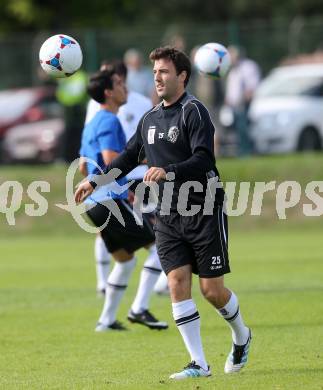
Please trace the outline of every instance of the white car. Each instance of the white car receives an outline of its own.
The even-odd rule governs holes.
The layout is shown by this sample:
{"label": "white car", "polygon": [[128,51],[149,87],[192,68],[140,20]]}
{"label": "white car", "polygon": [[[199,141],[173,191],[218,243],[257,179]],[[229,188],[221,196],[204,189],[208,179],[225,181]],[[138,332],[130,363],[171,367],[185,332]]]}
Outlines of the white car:
{"label": "white car", "polygon": [[255,151],[259,153],[280,153],[321,149],[323,144],[323,64],[304,64],[300,65],[284,66],[274,69],[261,83],[249,108],[250,130],[250,135],[255,147]]}

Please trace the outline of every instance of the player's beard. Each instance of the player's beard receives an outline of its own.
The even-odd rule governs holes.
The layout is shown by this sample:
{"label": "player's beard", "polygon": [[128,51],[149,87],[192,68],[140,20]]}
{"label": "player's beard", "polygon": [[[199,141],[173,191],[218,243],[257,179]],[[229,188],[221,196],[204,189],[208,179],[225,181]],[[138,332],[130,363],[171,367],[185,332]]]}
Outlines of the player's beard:
{"label": "player's beard", "polygon": [[168,88],[164,88],[159,95],[158,91],[157,93],[158,97],[162,99],[167,102],[168,101],[173,100],[174,96],[176,96],[177,91],[175,87],[174,89],[173,86],[169,87],[168,85]]}
{"label": "player's beard", "polygon": [[160,91],[159,92],[156,88],[156,90],[158,97],[167,101],[170,97],[170,95],[171,95],[169,90],[165,88],[165,85],[164,88]]}

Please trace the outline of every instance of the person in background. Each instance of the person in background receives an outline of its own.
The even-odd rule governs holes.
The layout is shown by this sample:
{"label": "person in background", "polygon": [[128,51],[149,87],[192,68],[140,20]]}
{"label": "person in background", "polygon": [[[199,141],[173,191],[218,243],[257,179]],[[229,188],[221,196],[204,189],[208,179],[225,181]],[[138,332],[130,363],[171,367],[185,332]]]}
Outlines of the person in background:
{"label": "person in background", "polygon": [[128,70],[127,81],[127,86],[130,91],[136,92],[141,94],[149,98],[154,104],[158,104],[159,100],[156,94],[154,86],[154,82],[150,68],[144,66],[142,53],[138,49],[131,48],[126,51],[124,55],[124,62]]}
{"label": "person in background", "polygon": [[[152,108],[152,103],[150,99],[139,93],[128,89],[127,102],[120,106],[117,115],[121,123],[127,142],[132,137],[136,130],[140,118],[148,111]],[[97,291],[98,295],[105,296],[106,284],[110,267],[111,256],[106,247],[100,233],[96,236],[94,252],[96,263],[97,287]],[[107,70],[114,68],[115,72],[126,82],[127,78],[127,68],[123,62],[118,60],[110,61],[104,59],[101,63],[100,70]],[[142,182],[144,175],[148,168],[146,164],[141,164],[132,171],[127,176],[128,181],[134,180],[135,182],[131,189],[134,191],[137,185]],[[162,272],[154,286],[154,291],[159,294],[168,294],[168,289],[167,278],[164,272]],[[85,124],[89,123],[100,109],[100,104],[91,98],[88,103]],[[156,250],[154,245],[149,249],[153,258],[156,254]],[[142,272],[146,272],[144,267]]]}
{"label": "person in background", "polygon": [[[106,224],[101,231],[101,236],[107,249],[112,255],[116,262],[107,280],[104,305],[99,320],[95,329],[96,332],[103,332],[112,330],[121,331],[127,329],[115,318],[129,280],[136,263],[135,251],[143,247],[148,248],[154,245],[155,238],[150,221],[145,217],[142,227],[137,224],[136,216],[128,200],[128,189],[120,192],[120,188],[127,188],[127,178],[118,180],[118,187],[109,184],[101,187],[97,193],[87,199],[87,214],[95,226],[100,227]],[[90,96],[100,104],[100,109],[84,128],[80,152],[79,169],[84,176],[92,175],[97,168],[91,161],[103,168],[110,163],[124,150],[126,143],[126,138],[119,120],[116,115],[120,106],[127,101],[127,91],[124,79],[117,74],[114,68],[98,72],[91,77],[87,90]],[[154,317],[148,309],[150,296],[155,283],[161,273],[161,266],[155,249],[151,251],[144,264],[144,269],[141,275],[137,293],[128,315],[129,321],[147,326],[151,329],[168,329],[167,323],[159,321]],[[109,205],[117,206],[125,223],[124,227],[110,211]]]}
{"label": "person in background", "polygon": [[[224,96],[223,80],[217,80],[207,77],[203,75],[194,67],[192,67],[192,73],[188,90],[190,92],[200,100],[207,108],[209,112],[216,129],[214,136],[214,148],[216,157],[219,153],[219,137],[218,130],[219,126],[218,119],[218,113],[220,108],[223,104]],[[196,45],[190,52],[190,58],[192,63],[194,63],[194,58],[198,49],[201,47]]]}
{"label": "person in background", "polygon": [[60,79],[59,78],[56,90],[56,95],[58,102],[62,105],[64,112],[65,130],[61,140],[59,157],[66,162],[72,162],[78,155],[81,140],[81,136],[83,127],[87,101],[88,97],[86,90],[87,82],[87,76],[85,72],[81,70],[69,77]]}
{"label": "person in background", "polygon": [[248,131],[248,118],[247,114],[251,100],[259,84],[261,76],[260,69],[256,62],[246,57],[243,49],[236,46],[230,46],[228,49],[231,57],[232,65],[227,76],[225,94],[225,103],[232,111],[234,121],[233,126],[237,132],[238,144],[238,156],[244,156],[250,154],[252,151],[252,146]]}

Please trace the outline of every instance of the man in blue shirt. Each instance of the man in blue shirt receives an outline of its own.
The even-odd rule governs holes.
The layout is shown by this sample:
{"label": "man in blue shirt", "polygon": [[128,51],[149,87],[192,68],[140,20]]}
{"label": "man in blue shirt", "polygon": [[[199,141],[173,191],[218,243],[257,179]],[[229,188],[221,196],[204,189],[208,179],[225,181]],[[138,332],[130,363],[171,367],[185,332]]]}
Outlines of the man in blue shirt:
{"label": "man in blue shirt", "polygon": [[[127,102],[120,107],[117,114],[128,142],[135,132],[139,121],[144,114],[152,108],[152,102],[145,96],[128,89]],[[110,270],[111,254],[108,252],[100,234],[97,234],[94,245],[94,252],[97,280],[97,294],[104,297],[106,288],[106,282]],[[167,284],[167,279],[165,273],[157,274],[152,275],[150,268],[153,262],[150,258],[158,257],[155,244],[149,248],[149,255],[147,260],[148,266],[143,268],[142,273],[149,273],[149,279],[151,279],[151,284],[154,284],[153,279],[158,279],[154,286],[154,291],[161,294],[169,292]],[[101,64],[100,71],[108,70],[113,68],[120,77],[127,81],[127,68],[123,62],[119,60],[103,60]],[[147,165],[142,164],[127,175],[128,182],[130,181],[134,182],[129,188],[134,192],[140,182],[141,184],[145,173],[148,169]],[[100,109],[102,105],[91,98],[87,106],[87,112],[85,121],[85,125],[89,123]],[[136,304],[141,302],[140,296],[146,295],[140,284],[132,309],[135,313],[141,308]],[[147,187],[143,200],[144,206],[149,200],[149,195],[148,191],[149,187]],[[160,262],[159,258],[154,261]],[[153,208],[153,205],[148,206]]]}
{"label": "man in blue shirt", "polygon": [[[143,225],[139,226],[136,221],[136,216],[127,200],[128,196],[128,190],[123,190],[122,186],[127,187],[127,179],[123,178],[112,184],[104,185],[94,194],[87,199],[88,209],[87,214],[96,227],[103,227],[101,235],[108,250],[114,257],[116,263],[108,278],[105,299],[104,307],[95,330],[99,332],[110,330],[125,330],[124,326],[116,319],[116,313],[136,262],[134,252],[139,248],[148,247],[154,243],[154,234],[148,219],[144,219]],[[92,76],[88,88],[89,95],[101,105],[101,109],[89,123],[84,128],[82,138],[79,167],[82,174],[86,176],[93,174],[97,171],[98,165],[102,170],[107,165],[123,151],[126,145],[126,138],[116,114],[120,106],[126,102],[127,92],[124,81],[113,69],[109,71],[101,71]],[[158,321],[148,310],[149,297],[154,285],[145,273],[145,280],[140,284],[145,293],[141,295],[141,301],[135,305],[141,309],[137,312],[133,312],[133,306],[128,318],[134,322],[140,323],[154,329],[164,329],[168,327],[167,323]],[[161,273],[161,263],[151,260],[152,264],[147,265],[145,261],[145,268],[149,268],[152,274]],[[116,205],[125,223],[124,226],[119,222],[117,217],[109,211]]]}
{"label": "man in blue shirt", "polygon": [[[101,109],[84,129],[83,131],[80,155],[87,158],[86,163],[87,174],[94,174],[97,168],[97,166],[88,160],[94,160],[103,170],[105,166],[105,161],[112,160],[115,154],[122,152],[126,144],[126,138],[121,126],[120,122],[115,114],[105,109]],[[107,185],[100,188],[101,189],[87,199],[87,204],[99,203],[108,199],[128,199],[128,191],[126,190],[121,194],[113,192],[111,185]],[[117,181],[120,186],[125,185],[127,182],[126,176]]]}

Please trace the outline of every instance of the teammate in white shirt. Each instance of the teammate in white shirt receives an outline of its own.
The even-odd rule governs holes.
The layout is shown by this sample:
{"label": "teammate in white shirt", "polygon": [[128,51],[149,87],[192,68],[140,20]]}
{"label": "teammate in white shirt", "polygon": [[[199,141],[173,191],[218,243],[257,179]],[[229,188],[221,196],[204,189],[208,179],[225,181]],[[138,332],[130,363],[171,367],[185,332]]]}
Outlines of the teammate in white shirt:
{"label": "teammate in white shirt", "polygon": [[[144,114],[152,108],[152,102],[145,96],[137,92],[132,91],[128,91],[128,95],[127,102],[119,108],[117,115],[120,121],[125,134],[127,142],[135,132],[139,121]],[[104,297],[107,278],[109,273],[111,257],[110,253],[108,252],[100,234],[98,234],[95,241],[95,251],[94,249],[96,264],[97,286],[97,294]],[[148,169],[147,165],[141,164],[126,176],[128,180],[135,180],[135,185],[142,181],[145,173]],[[103,61],[99,70],[105,70],[112,66],[115,66],[118,74],[122,77],[126,78],[127,74],[127,69],[123,62],[117,62]],[[154,291],[159,294],[167,294],[168,290],[167,277],[163,271],[154,286]],[[91,120],[100,109],[100,104],[91,98],[87,107],[85,125]],[[151,249],[151,256],[157,256],[154,245]]]}
{"label": "teammate in white shirt", "polygon": [[237,132],[238,140],[238,154],[242,156],[250,154],[252,150],[252,146],[248,130],[248,111],[251,100],[259,84],[261,76],[260,69],[256,62],[250,59],[245,57],[242,49],[235,46],[229,46],[229,52],[231,57],[232,65],[227,77],[226,84],[225,103],[232,111],[234,119],[234,126]]}

